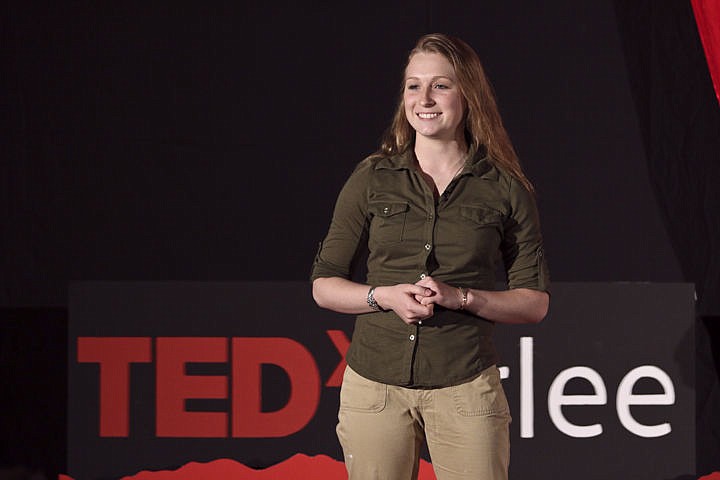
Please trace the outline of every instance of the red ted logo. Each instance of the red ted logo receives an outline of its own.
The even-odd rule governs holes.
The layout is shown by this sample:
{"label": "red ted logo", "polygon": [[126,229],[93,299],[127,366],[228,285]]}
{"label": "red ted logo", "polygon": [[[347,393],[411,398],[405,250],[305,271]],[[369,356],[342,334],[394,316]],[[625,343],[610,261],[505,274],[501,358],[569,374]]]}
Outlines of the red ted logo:
{"label": "red ted logo", "polygon": [[[289,338],[275,337],[237,337],[229,339],[221,337],[84,337],[79,337],[77,341],[78,363],[99,363],[99,436],[104,437],[127,437],[129,433],[129,417],[130,365],[134,363],[156,363],[156,436],[162,437],[207,438],[228,438],[228,415],[231,415],[231,437],[283,437],[303,429],[316,413],[321,393],[320,373],[312,354],[301,344]],[[283,369],[289,378],[291,387],[289,400],[281,409],[270,412],[261,411],[261,368],[262,364],[273,364]],[[229,399],[230,381],[233,385],[230,412],[196,412],[185,410],[185,401],[189,399]],[[186,375],[185,370],[187,363],[227,363],[231,364],[231,376],[211,375]],[[343,360],[350,343],[342,331],[331,330],[327,332]],[[340,387],[345,363],[342,359],[324,386]],[[155,360],[151,357],[155,340]]]}

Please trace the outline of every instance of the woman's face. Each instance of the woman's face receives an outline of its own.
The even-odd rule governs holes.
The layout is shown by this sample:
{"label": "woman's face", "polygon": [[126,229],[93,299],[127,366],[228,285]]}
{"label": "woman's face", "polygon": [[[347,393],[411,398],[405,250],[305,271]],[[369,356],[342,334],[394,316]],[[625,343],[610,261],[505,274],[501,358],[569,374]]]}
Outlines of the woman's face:
{"label": "woman's face", "polygon": [[421,52],[413,55],[410,59],[405,74],[405,83],[403,93],[405,112],[407,119],[418,135],[429,139],[447,141],[455,140],[464,142],[463,122],[465,110],[465,101],[460,91],[454,69],[450,62],[442,54]]}

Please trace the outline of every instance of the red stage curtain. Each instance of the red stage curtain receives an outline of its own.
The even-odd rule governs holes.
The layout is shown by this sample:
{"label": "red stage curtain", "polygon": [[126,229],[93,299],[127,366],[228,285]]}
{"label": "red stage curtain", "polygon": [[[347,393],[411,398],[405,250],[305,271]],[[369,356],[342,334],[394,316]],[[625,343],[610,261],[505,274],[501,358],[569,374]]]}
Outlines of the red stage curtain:
{"label": "red stage curtain", "polygon": [[720,1],[716,0],[691,0],[692,5],[699,33],[704,49],[707,60],[708,66],[713,81],[714,89],[718,100],[720,103]]}

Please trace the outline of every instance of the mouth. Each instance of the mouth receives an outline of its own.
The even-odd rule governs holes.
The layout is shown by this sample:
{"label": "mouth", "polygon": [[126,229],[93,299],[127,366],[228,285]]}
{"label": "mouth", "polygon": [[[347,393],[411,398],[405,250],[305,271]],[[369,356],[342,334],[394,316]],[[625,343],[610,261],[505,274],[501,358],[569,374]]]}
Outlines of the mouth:
{"label": "mouth", "polygon": [[419,112],[415,114],[420,118],[423,119],[433,119],[439,117],[441,114],[441,112]]}

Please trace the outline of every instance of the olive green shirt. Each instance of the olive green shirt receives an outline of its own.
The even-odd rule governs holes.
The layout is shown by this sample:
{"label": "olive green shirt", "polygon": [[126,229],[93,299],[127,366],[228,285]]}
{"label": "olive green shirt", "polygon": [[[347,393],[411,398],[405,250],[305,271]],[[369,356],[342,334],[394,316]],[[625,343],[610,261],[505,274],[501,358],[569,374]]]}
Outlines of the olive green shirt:
{"label": "olive green shirt", "polygon": [[[353,261],[365,252],[367,256],[367,283],[376,286],[415,283],[426,275],[454,286],[495,291],[497,266],[504,265],[508,287],[548,290],[549,282],[537,209],[533,194],[514,178],[492,165],[481,148],[438,198],[422,177],[413,152],[393,157],[372,156],[359,163],[339,194],[329,231],[315,258],[311,278],[330,277],[352,278]],[[492,340],[493,322],[468,313],[436,307],[433,316],[419,324],[407,325],[392,310],[358,315],[346,360],[353,369],[364,377],[383,383],[421,388],[450,386],[467,381],[498,360]]]}

